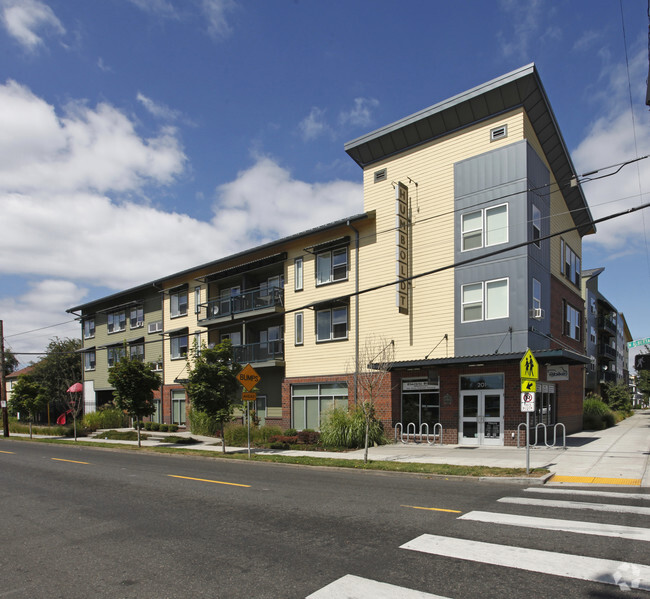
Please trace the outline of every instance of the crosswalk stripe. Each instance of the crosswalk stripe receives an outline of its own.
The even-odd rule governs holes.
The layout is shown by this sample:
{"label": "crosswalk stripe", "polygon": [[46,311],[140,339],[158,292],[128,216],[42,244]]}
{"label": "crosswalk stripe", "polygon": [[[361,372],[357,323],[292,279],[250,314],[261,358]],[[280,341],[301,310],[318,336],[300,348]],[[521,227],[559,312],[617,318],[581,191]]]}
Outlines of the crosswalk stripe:
{"label": "crosswalk stripe", "polygon": [[535,572],[615,585],[626,585],[630,588],[646,590],[650,590],[650,566],[639,564],[623,564],[617,561],[544,551],[433,535],[424,534],[401,546],[401,548],[430,554]]}
{"label": "crosswalk stripe", "polygon": [[650,507],[644,507],[621,505],[599,503],[579,502],[560,500],[551,500],[521,497],[504,497],[496,500],[500,502],[515,504],[568,509],[587,510],[609,512],[625,513],[641,515],[650,515]]}
{"label": "crosswalk stripe", "polygon": [[620,538],[631,540],[650,542],[650,529],[646,528],[604,524],[598,523],[526,516],[478,511],[473,511],[459,517],[459,519],[506,525],[508,525],[592,535]]}
{"label": "crosswalk stripe", "polygon": [[441,596],[376,581],[352,575],[346,575],[310,595],[305,599],[448,599]]}
{"label": "crosswalk stripe", "polygon": [[537,488],[533,487],[524,489],[525,492],[560,495],[594,496],[610,498],[625,499],[630,499],[650,501],[650,494],[634,493],[626,493],[609,491],[587,490],[576,490],[553,488],[547,488],[543,487]]}

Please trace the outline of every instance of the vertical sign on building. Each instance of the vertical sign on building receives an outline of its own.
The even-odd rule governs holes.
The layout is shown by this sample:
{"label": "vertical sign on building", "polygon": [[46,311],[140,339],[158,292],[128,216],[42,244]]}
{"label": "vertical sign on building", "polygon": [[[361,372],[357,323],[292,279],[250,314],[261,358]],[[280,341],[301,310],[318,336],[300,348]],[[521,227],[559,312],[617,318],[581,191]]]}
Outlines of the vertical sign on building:
{"label": "vertical sign on building", "polygon": [[399,181],[396,188],[396,256],[397,262],[396,266],[398,285],[396,303],[400,313],[404,314],[408,314],[409,299],[409,283],[407,279],[409,276],[409,226],[408,203],[408,187]]}

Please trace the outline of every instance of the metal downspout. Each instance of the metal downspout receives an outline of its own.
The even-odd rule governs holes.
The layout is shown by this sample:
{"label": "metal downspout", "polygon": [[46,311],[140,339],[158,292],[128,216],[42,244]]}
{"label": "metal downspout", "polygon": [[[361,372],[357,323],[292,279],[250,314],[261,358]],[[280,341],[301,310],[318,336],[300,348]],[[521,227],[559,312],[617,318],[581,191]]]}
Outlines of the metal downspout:
{"label": "metal downspout", "polygon": [[348,219],[347,226],[355,232],[355,368],[353,381],[354,387],[354,404],[357,405],[358,401],[358,384],[359,362],[359,279],[359,232],[351,223]]}

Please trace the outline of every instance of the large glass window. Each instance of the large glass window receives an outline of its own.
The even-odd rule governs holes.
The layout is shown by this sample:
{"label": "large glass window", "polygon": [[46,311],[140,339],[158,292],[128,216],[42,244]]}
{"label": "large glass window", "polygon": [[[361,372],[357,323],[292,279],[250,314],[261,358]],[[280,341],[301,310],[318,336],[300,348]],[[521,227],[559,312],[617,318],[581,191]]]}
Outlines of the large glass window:
{"label": "large glass window", "polygon": [[107,358],[108,366],[111,367],[115,365],[121,358],[125,356],[125,348],[121,344],[117,346],[112,346],[107,348]]}
{"label": "large glass window", "polygon": [[136,359],[144,362],[144,343],[137,343],[129,345],[129,354],[131,359]]}
{"label": "large glass window", "polygon": [[130,311],[130,328],[132,329],[142,327],[144,324],[144,312],[142,306],[133,306]]}
{"label": "large glass window", "polygon": [[502,318],[508,317],[509,312],[508,289],[508,279],[503,279],[486,282],[485,287],[486,292],[485,296],[486,304],[486,320]]}
{"label": "large glass window", "polygon": [[348,319],[348,310],[347,306],[333,308],[317,311],[316,315],[317,335],[317,341],[328,341],[340,339],[347,339]]}
{"label": "large glass window", "polygon": [[562,272],[575,286],[580,286],[581,280],[581,261],[577,254],[571,249],[567,243],[562,240],[561,245],[563,254],[562,259]]}
{"label": "large glass window", "polygon": [[466,213],[461,216],[461,224],[462,250],[464,251],[505,243],[508,241],[508,207],[506,203],[502,205]]}
{"label": "large glass window", "polygon": [[571,338],[579,341],[581,338],[581,312],[566,302],[564,303],[565,313],[565,335]]}
{"label": "large glass window", "polygon": [[348,405],[348,390],[347,383],[315,383],[313,384],[296,384],[291,386],[292,402],[292,427],[299,430],[308,429],[318,430],[332,408],[341,408],[346,409]]}
{"label": "large glass window", "polygon": [[84,370],[89,371],[95,369],[96,361],[96,355],[94,350],[90,351],[86,351],[84,354]]}
{"label": "large glass window", "polygon": [[107,314],[107,331],[109,334],[118,332],[126,330],[126,312],[123,310],[119,311],[113,312]]}
{"label": "large glass window", "polygon": [[170,315],[172,318],[187,315],[188,305],[188,294],[187,290],[181,290],[181,291],[170,293]]}
{"label": "large glass window", "polygon": [[317,285],[340,281],[347,279],[347,247],[320,253],[316,256],[316,271]]}
{"label": "large glass window", "polygon": [[172,415],[172,423],[180,425],[184,425],[186,421],[186,417],[185,413],[186,409],[186,396],[184,390],[172,390],[171,393]]}
{"label": "large glass window", "polygon": [[401,420],[404,432],[407,432],[408,426],[411,423],[415,424],[417,434],[419,432],[422,424],[427,424],[429,434],[434,434],[433,426],[440,421],[439,385],[430,384],[427,380],[419,380],[415,381],[407,380],[402,382],[402,411]]}

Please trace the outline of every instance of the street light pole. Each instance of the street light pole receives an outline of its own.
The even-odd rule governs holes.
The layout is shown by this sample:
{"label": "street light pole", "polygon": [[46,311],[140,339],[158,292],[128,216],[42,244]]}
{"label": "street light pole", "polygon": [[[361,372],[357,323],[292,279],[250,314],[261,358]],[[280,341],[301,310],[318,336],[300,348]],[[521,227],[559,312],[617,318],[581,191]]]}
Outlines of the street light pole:
{"label": "street light pole", "polygon": [[4,438],[9,437],[9,425],[6,392],[5,367],[5,352],[4,345],[3,322],[0,318],[0,405],[2,406],[3,426]]}

